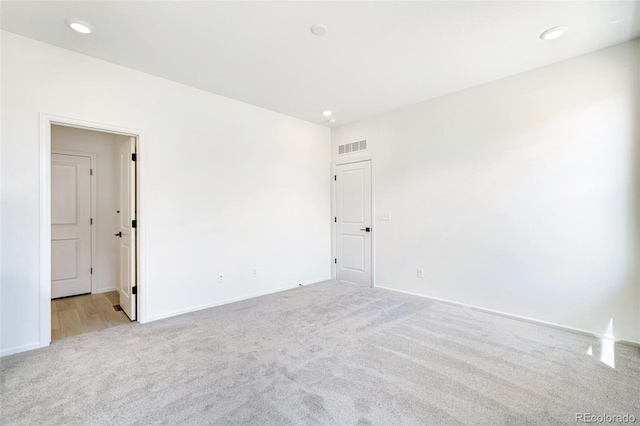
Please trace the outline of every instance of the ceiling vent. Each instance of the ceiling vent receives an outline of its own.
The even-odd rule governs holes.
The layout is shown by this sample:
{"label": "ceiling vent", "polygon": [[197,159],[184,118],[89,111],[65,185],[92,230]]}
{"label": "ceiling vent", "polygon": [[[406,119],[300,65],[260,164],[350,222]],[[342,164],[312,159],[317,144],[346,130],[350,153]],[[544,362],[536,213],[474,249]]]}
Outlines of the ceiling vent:
{"label": "ceiling vent", "polygon": [[367,150],[367,140],[362,140],[358,141],[341,145],[338,146],[338,155],[344,155],[360,151]]}

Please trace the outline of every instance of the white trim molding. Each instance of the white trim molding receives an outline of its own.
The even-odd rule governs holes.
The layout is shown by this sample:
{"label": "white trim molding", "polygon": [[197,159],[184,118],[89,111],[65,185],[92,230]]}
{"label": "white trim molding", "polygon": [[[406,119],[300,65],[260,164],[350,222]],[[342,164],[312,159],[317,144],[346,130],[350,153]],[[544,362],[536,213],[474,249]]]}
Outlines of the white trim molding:
{"label": "white trim molding", "polygon": [[[504,312],[453,301],[406,291],[382,286],[378,286],[377,288],[424,298],[435,301],[472,310],[504,317],[530,323],[549,327],[578,334],[584,335],[601,339],[605,337],[604,334],[551,322]],[[614,338],[615,342],[617,343],[640,348],[640,343],[632,340]]]}
{"label": "white trim molding", "polygon": [[36,348],[49,346],[51,341],[51,249],[51,202],[50,197],[51,175],[51,125],[57,125],[111,133],[136,137],[136,150],[138,158],[143,160],[136,163],[137,173],[136,177],[138,214],[137,219],[137,254],[138,258],[137,277],[138,296],[139,300],[137,316],[138,322],[143,323],[147,322],[147,318],[145,270],[146,263],[144,255],[145,251],[146,207],[146,174],[143,166],[146,146],[146,136],[144,131],[112,125],[41,113],[39,117],[40,129],[40,205],[39,220],[40,224],[39,277],[39,313],[40,341],[36,344],[32,344],[6,350],[5,352],[16,353]]}
{"label": "white trim molding", "polygon": [[271,290],[261,292],[257,292],[249,295],[230,298],[185,309],[183,309],[157,315],[149,319],[149,321],[155,321],[180,315],[199,311],[215,307],[250,299],[295,289],[304,286],[316,284],[333,280],[329,277],[328,279],[314,280],[282,287]]}
{"label": "white trim molding", "polygon": [[10,348],[7,348],[0,351],[0,357],[2,357],[23,352],[33,350],[42,347],[40,343],[41,342],[35,342],[28,344]]}

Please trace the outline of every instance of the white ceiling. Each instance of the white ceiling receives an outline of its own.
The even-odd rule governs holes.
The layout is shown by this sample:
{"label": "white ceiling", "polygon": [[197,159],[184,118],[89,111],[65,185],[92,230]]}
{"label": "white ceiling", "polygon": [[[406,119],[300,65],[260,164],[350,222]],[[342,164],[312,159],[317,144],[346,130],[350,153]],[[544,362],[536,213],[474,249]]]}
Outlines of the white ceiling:
{"label": "white ceiling", "polygon": [[[559,1],[383,2],[317,2],[105,1],[1,1],[2,29],[84,54],[316,123],[327,123],[321,112],[327,108],[333,111],[339,125],[627,41],[640,36],[640,1]],[[93,25],[95,32],[87,37],[75,33],[64,23],[67,18],[81,19]],[[543,42],[538,37],[542,31],[557,25],[568,25],[569,33],[554,42]],[[329,31],[324,37],[313,36],[308,29],[315,23],[327,24]]]}

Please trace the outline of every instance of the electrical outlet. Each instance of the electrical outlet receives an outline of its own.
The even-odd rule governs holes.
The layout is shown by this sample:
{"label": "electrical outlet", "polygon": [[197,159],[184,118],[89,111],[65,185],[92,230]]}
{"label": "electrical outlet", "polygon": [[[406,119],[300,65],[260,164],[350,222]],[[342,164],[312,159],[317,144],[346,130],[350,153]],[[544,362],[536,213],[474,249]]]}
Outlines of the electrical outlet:
{"label": "electrical outlet", "polygon": [[420,278],[424,278],[424,276],[425,272],[423,268],[417,268],[417,277]]}
{"label": "electrical outlet", "polygon": [[222,273],[218,273],[217,277],[218,279],[218,283],[222,283],[223,281],[223,275]]}

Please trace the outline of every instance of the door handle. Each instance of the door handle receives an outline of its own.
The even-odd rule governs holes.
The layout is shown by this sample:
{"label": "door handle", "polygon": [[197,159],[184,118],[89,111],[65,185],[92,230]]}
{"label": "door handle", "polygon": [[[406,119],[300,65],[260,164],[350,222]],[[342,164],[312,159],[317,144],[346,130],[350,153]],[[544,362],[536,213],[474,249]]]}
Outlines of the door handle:
{"label": "door handle", "polygon": [[118,232],[120,233],[114,234],[114,235],[118,237],[122,238],[122,232]]}
{"label": "door handle", "polygon": [[371,228],[369,227],[365,227],[367,228],[362,228],[359,230],[369,232],[371,231]]}

